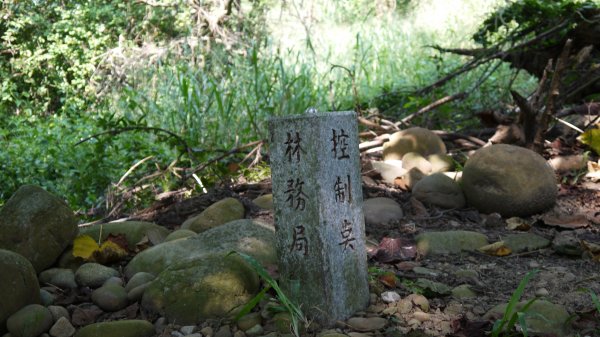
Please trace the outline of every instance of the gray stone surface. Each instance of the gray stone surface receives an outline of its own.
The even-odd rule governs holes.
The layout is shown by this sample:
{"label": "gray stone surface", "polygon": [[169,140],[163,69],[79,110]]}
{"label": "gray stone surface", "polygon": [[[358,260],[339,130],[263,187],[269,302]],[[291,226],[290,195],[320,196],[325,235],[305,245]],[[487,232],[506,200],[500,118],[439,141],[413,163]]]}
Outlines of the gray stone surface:
{"label": "gray stone surface", "polygon": [[420,234],[415,237],[418,251],[423,255],[434,254],[440,254],[459,253],[464,250],[473,251],[483,246],[488,244],[487,237],[483,234],[471,231],[446,231],[442,232],[427,232]]}
{"label": "gray stone surface", "polygon": [[140,272],[135,274],[130,278],[125,287],[125,291],[129,291],[139,286],[147,283],[153,280],[156,276],[153,274],[145,272]]}
{"label": "gray stone surface", "polygon": [[147,310],[158,313],[179,324],[197,324],[208,318],[221,318],[231,314],[231,310],[246,303],[258,292],[260,283],[256,272],[251,268],[238,256],[225,253],[215,253],[217,254],[197,256],[171,266],[162,272],[146,289],[142,298],[142,307]]}
{"label": "gray stone surface", "polygon": [[105,281],[112,277],[119,275],[119,272],[113,268],[107,267],[97,263],[85,263],[76,271],[75,275],[75,279],[78,284],[82,286],[87,286],[93,288],[99,287],[103,285]]}
{"label": "gray stone surface", "polygon": [[502,238],[506,246],[511,249],[512,252],[515,253],[538,250],[546,247],[550,245],[551,241],[545,238],[535,234],[531,233],[524,233],[520,234],[511,234]]}
{"label": "gray stone surface", "polygon": [[54,324],[50,329],[49,334],[53,337],[70,337],[74,335],[76,330],[66,317],[60,317]]}
{"label": "gray stone surface", "polygon": [[[566,323],[571,317],[566,309],[561,305],[552,303],[545,300],[538,299],[526,310],[525,320],[530,334],[543,336],[547,335],[558,336],[570,336],[568,327],[571,325]],[[491,309],[484,315],[484,319],[495,319],[501,317],[506,312],[507,303],[497,305]],[[515,311],[521,311],[527,302],[525,300],[518,303],[515,310],[508,315],[513,315]]]}
{"label": "gray stone surface", "polygon": [[40,303],[40,290],[35,271],[31,263],[24,257],[14,252],[0,249],[0,297],[1,301],[0,310],[0,334],[6,331],[5,327],[6,319],[25,305]]}
{"label": "gray stone surface", "polygon": [[246,219],[240,219],[214,228],[184,240],[177,240],[163,243],[145,250],[136,255],[125,269],[126,276],[130,277],[139,272],[147,272],[157,275],[169,266],[186,259],[217,252],[223,252],[227,253],[233,250],[251,255],[264,265],[273,265],[277,263],[277,254],[275,246],[274,227],[263,222]]}
{"label": "gray stone surface", "polygon": [[75,275],[73,270],[64,268],[52,268],[41,272],[39,276],[39,280],[41,284],[48,284],[62,288],[68,289],[77,287],[75,280]]}
{"label": "gray stone surface", "polygon": [[126,307],[128,303],[128,294],[122,286],[114,284],[108,284],[101,287],[93,291],[91,295],[91,298],[94,304],[98,305],[102,310],[107,311],[116,311],[122,309]]}
{"label": "gray stone surface", "polygon": [[200,233],[210,229],[232,221],[242,219],[245,213],[245,209],[242,203],[238,200],[234,198],[225,198],[213,204],[197,215],[187,219],[181,226],[182,229],[188,229],[198,233]]}
{"label": "gray stone surface", "polygon": [[334,112],[330,113],[319,113],[273,119],[269,121],[271,156],[271,164],[277,243],[280,261],[279,265],[280,279],[284,291],[300,303],[309,317],[324,325],[329,325],[349,317],[353,312],[365,309],[369,300],[369,291],[367,281],[367,264],[364,234],[364,219],[362,211],[362,196],[359,157],[357,120],[355,112]]}
{"label": "gray stone surface", "polygon": [[18,189],[0,210],[0,249],[6,249],[19,253],[29,260],[38,273],[52,265],[67,246],[71,244],[77,233],[77,219],[66,203],[56,196],[37,186],[31,185],[24,185]]}
{"label": "gray stone surface", "polygon": [[393,199],[382,197],[375,198],[371,198],[364,201],[363,209],[366,226],[382,224],[386,224],[392,221],[397,221],[402,219],[404,215],[401,206]]}
{"label": "gray stone surface", "polygon": [[166,242],[171,241],[177,240],[190,237],[196,235],[197,233],[191,230],[187,229],[181,229],[174,231],[167,236],[164,241]]}
{"label": "gray stone surface", "polygon": [[155,331],[154,327],[150,322],[143,320],[119,320],[121,321],[101,322],[88,325],[80,329],[75,335],[75,337],[151,337],[155,335]]}
{"label": "gray stone surface", "polygon": [[[162,242],[169,232],[166,228],[157,225],[153,223],[140,221],[124,221],[120,222],[115,222],[83,227],[79,230],[81,235],[85,234],[90,236],[96,240],[105,241],[109,234],[116,235],[123,234],[127,240],[128,248],[134,249],[137,244],[145,238],[147,238],[152,242],[158,241]],[[102,238],[98,237],[102,234]]]}
{"label": "gray stone surface", "polygon": [[413,197],[425,204],[436,206],[447,209],[458,209],[463,208],[466,204],[465,198],[461,188],[456,182],[442,173],[436,173],[425,177],[415,184],[412,190]]}
{"label": "gray stone surface", "polygon": [[53,323],[53,318],[51,312],[44,306],[37,304],[31,304],[24,307],[9,317],[6,324],[9,332],[14,336],[19,337],[36,337],[49,330]]}
{"label": "gray stone surface", "polygon": [[517,146],[502,144],[498,144],[480,149],[468,159],[464,167],[462,178],[462,185],[468,204],[483,213],[487,214],[496,212],[505,217],[518,216],[526,216],[541,212],[553,206],[557,196],[557,183],[554,172],[542,156],[530,150]]}

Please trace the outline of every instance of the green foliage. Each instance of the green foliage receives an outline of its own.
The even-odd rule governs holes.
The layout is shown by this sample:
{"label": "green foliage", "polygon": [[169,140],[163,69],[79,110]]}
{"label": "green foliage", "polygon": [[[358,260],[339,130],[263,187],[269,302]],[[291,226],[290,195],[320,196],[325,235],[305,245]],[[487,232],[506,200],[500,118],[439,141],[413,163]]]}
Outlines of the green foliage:
{"label": "green foliage", "polygon": [[236,316],[235,320],[237,320],[252,310],[252,308],[258,304],[268,289],[271,288],[276,291],[277,298],[287,313],[289,313],[291,321],[291,329],[294,336],[299,336],[300,327],[300,323],[306,324],[309,323],[298,305],[289,299],[285,293],[281,289],[278,284],[258,261],[251,256],[240,252],[231,251],[228,255],[236,254],[243,258],[258,274],[267,284],[265,288],[243,308],[241,312]]}
{"label": "green foliage", "polygon": [[2,81],[0,88],[0,114],[46,115],[62,111],[79,113],[95,100],[95,80],[104,81],[97,67],[107,49],[117,45],[119,38],[134,40],[150,35],[155,38],[174,37],[185,31],[174,29],[182,25],[177,24],[176,12],[171,9],[159,7],[148,7],[137,2],[76,0],[72,1],[12,1],[4,1],[0,8],[0,74]]}
{"label": "green foliage", "polygon": [[527,327],[525,319],[526,317],[528,308],[538,299],[534,298],[530,300],[518,311],[516,307],[524,291],[526,286],[534,275],[539,271],[537,270],[532,270],[526,274],[524,278],[520,282],[517,288],[511,297],[505,310],[503,317],[495,322],[492,329],[491,336],[494,337],[511,335],[511,330],[517,321],[518,321],[522,329],[523,336],[527,337]]}
{"label": "green foliage", "polygon": [[564,22],[571,22],[571,24],[564,27],[562,34],[566,33],[568,28],[573,28],[572,24],[586,18],[587,10],[597,8],[597,4],[593,1],[589,0],[559,0],[555,1],[537,0],[519,0],[508,4],[508,5],[497,10],[487,17],[478,30],[473,36],[473,40],[484,46],[488,46],[501,41],[506,42],[512,42],[526,37],[535,32],[539,33],[555,27]]}

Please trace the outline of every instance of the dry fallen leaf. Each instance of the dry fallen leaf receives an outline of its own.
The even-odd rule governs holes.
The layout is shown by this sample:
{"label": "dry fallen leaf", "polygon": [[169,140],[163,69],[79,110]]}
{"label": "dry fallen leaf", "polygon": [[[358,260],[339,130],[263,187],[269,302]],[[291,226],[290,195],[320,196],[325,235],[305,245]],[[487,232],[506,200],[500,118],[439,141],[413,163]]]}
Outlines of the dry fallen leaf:
{"label": "dry fallen leaf", "polygon": [[392,272],[387,272],[379,276],[379,281],[389,288],[395,288],[396,286],[396,275]]}
{"label": "dry fallen leaf", "polygon": [[527,231],[531,228],[531,226],[528,222],[521,218],[517,217],[512,217],[506,220],[506,222],[507,226],[505,227],[510,230]]}
{"label": "dry fallen leaf", "polygon": [[506,246],[504,242],[505,241],[499,241],[479,248],[478,250],[486,254],[494,256],[506,256],[512,253],[511,249]]}
{"label": "dry fallen leaf", "polygon": [[384,237],[381,241],[375,252],[374,257],[377,261],[384,263],[393,263],[393,262],[410,260],[415,258],[417,253],[415,241],[401,238],[394,238]]}
{"label": "dry fallen leaf", "polygon": [[564,214],[554,215],[556,214],[548,214],[544,216],[543,215],[542,219],[546,225],[556,227],[567,229],[575,229],[582,228],[590,226],[585,215],[579,214],[570,215]]}
{"label": "dry fallen leaf", "polygon": [[98,250],[100,247],[96,241],[92,237],[88,235],[80,235],[74,239],[73,246],[73,257],[80,257],[85,260],[89,260],[92,256],[94,252]]}

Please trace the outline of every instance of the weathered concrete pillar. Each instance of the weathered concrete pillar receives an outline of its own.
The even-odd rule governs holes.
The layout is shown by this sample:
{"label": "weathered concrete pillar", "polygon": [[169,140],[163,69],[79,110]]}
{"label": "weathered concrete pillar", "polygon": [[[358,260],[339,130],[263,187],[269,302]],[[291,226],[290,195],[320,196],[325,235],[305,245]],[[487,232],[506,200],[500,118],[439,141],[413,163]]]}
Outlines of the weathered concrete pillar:
{"label": "weathered concrete pillar", "polygon": [[357,120],[355,112],[331,112],[271,119],[269,123],[270,137],[270,156],[275,213],[276,232],[278,244],[280,283],[287,295],[301,305],[301,309],[310,317],[321,324],[330,325],[337,320],[343,320],[356,311],[362,310],[368,305],[369,295],[362,204],[362,194],[359,157]]}

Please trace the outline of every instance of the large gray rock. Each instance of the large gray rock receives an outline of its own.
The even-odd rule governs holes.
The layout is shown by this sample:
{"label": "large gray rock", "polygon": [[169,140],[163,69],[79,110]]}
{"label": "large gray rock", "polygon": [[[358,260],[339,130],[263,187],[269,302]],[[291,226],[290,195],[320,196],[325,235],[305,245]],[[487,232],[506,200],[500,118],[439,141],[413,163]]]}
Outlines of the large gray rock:
{"label": "large gray rock", "polygon": [[436,173],[423,178],[415,184],[412,190],[412,196],[423,203],[449,209],[456,209],[463,208],[466,203],[464,195],[460,186],[452,179],[441,173]]}
{"label": "large gray rock", "polygon": [[31,304],[24,307],[9,317],[6,324],[11,335],[17,337],[36,337],[49,330],[53,323],[53,318],[50,310],[43,306],[38,304]]}
{"label": "large gray rock", "polygon": [[512,145],[500,144],[480,149],[466,162],[462,177],[462,185],[468,204],[487,214],[496,212],[505,217],[518,216],[526,216],[544,211],[554,205],[557,195],[556,179],[553,170],[540,155],[530,150]]}
{"label": "large gray rock", "polygon": [[403,218],[403,211],[400,205],[393,199],[382,197],[378,197],[365,200],[363,204],[363,209],[365,220],[365,224],[368,225],[386,224],[390,222],[399,220]]}
{"label": "large gray rock", "polygon": [[121,320],[119,321],[101,322],[88,325],[80,329],[75,335],[75,337],[152,337],[156,334],[154,327],[150,322],[143,320]]}
{"label": "large gray rock", "polygon": [[145,290],[142,300],[142,307],[148,311],[160,313],[176,324],[196,324],[208,318],[222,317],[231,314],[231,310],[245,304],[258,292],[260,283],[257,273],[251,268],[238,256],[225,253],[216,253],[192,258],[176,264],[163,271]]}
{"label": "large gray rock", "polygon": [[35,304],[40,303],[40,289],[34,268],[28,260],[19,254],[9,251],[0,249],[0,319],[0,335],[6,331],[6,319],[11,315],[27,304]]}
{"label": "large gray rock", "polygon": [[441,138],[430,130],[418,127],[415,127],[397,132],[393,134],[388,142],[383,145],[383,160],[401,160],[405,153],[416,152],[425,157],[434,154],[446,154],[446,148]]}
{"label": "large gray rock", "polygon": [[[149,222],[137,221],[124,221],[122,222],[115,222],[83,227],[79,230],[81,235],[88,235],[98,241],[105,241],[109,234],[116,235],[122,234],[126,237],[129,249],[135,248],[136,244],[143,240],[145,237],[149,238],[151,237],[163,241],[170,232],[165,228]],[[101,232],[102,238],[99,238]]]}
{"label": "large gray rock", "polygon": [[183,240],[177,240],[166,242],[142,251],[132,259],[125,269],[125,274],[128,278],[139,272],[146,272],[158,275],[169,266],[184,259],[216,252],[229,252],[233,250],[251,255],[265,265],[273,265],[277,263],[277,254],[275,246],[274,227],[265,223],[242,218],[214,228]]}
{"label": "large gray rock", "polygon": [[24,185],[17,190],[0,211],[0,249],[7,249],[21,254],[31,262],[36,272],[40,272],[54,263],[66,247],[71,244],[77,233],[77,219],[66,203],[59,198],[37,186],[31,185]]}
{"label": "large gray rock", "polygon": [[244,218],[245,209],[242,203],[238,200],[234,198],[226,198],[211,205],[198,215],[192,217],[186,220],[181,226],[182,229],[189,229],[199,233],[221,225],[236,220]]}

